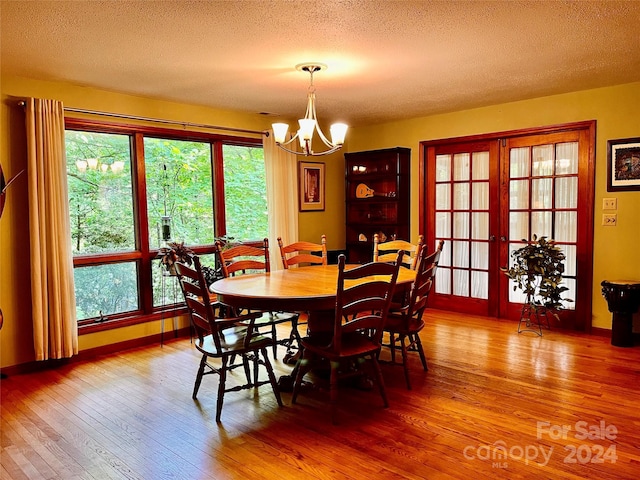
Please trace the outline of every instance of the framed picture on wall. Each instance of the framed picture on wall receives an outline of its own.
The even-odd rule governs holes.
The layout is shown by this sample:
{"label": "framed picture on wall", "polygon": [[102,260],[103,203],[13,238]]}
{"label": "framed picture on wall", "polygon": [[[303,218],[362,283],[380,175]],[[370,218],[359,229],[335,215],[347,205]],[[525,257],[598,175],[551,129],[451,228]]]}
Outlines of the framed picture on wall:
{"label": "framed picture on wall", "polygon": [[299,207],[300,211],[323,211],[325,208],[325,163],[305,162],[301,161],[299,164]]}
{"label": "framed picture on wall", "polygon": [[607,191],[625,191],[640,190],[640,137],[634,138],[609,140],[607,144],[608,148],[607,179]]}

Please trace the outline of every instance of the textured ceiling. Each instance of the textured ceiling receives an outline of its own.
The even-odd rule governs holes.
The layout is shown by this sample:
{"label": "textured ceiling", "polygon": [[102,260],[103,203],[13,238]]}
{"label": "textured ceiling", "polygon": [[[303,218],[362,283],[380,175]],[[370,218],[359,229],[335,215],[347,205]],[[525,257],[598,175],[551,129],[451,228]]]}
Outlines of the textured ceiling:
{"label": "textured ceiling", "polygon": [[352,125],[377,123],[603,86],[640,81],[640,1],[405,1],[327,0],[299,1],[1,1],[1,73],[68,82],[112,91],[221,108],[298,117],[304,113],[308,75],[295,70],[295,64],[312,61],[327,64],[328,69],[315,75],[318,116],[329,121],[343,120]]}

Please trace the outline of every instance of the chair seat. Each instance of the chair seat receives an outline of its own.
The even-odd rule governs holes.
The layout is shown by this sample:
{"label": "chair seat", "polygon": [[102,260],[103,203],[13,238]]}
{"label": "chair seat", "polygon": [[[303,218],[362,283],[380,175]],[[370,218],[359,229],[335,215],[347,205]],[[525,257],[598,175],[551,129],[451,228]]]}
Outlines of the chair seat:
{"label": "chair seat", "polygon": [[411,318],[407,320],[401,315],[390,312],[387,318],[384,329],[387,332],[399,334],[411,334],[420,332],[425,327],[425,322],[421,319]]}
{"label": "chair seat", "polygon": [[329,347],[333,332],[326,334],[321,334],[308,337],[302,338],[302,342],[303,348],[309,350],[317,355],[330,360],[335,359],[343,359],[367,355],[376,353],[380,350],[380,346],[375,344],[370,338],[363,334],[358,332],[351,332],[342,335],[341,352],[336,352]]}
{"label": "chair seat", "polygon": [[200,351],[210,356],[220,356],[233,353],[240,354],[262,348],[271,346],[273,342],[271,338],[267,336],[258,335],[254,335],[251,340],[248,348],[243,347],[247,334],[247,329],[242,327],[231,329],[227,329],[220,335],[221,345],[221,351],[217,353],[214,340],[211,334],[204,337],[202,342],[196,342],[196,348]]}
{"label": "chair seat", "polygon": [[[297,322],[300,314],[293,312],[270,312],[264,311],[261,316],[255,319],[254,327],[260,335],[268,335],[273,339],[272,346],[274,359],[277,359],[277,347],[281,345],[287,348],[287,353],[283,360],[287,364],[294,355],[294,351],[298,348],[293,344],[297,342]],[[278,338],[276,329],[276,325],[280,324],[290,322],[292,325],[292,332],[288,337],[282,338]]]}

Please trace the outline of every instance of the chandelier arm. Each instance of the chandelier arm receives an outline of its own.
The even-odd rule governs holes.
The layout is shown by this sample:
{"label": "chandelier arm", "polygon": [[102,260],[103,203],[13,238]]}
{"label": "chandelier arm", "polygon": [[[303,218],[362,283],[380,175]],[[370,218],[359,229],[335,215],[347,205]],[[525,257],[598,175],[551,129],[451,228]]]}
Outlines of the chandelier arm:
{"label": "chandelier arm", "polygon": [[[303,154],[306,156],[321,156],[330,154],[335,152],[341,149],[343,147],[339,146],[335,146],[327,150],[320,152],[311,152],[308,154]],[[301,155],[300,151],[298,154]]]}
{"label": "chandelier arm", "polygon": [[[301,155],[306,156],[308,155],[304,152],[293,150],[290,149],[285,146],[286,144],[278,143],[277,146],[281,149],[289,153],[296,155],[296,156]],[[287,145],[289,143],[291,142],[287,142]]]}
{"label": "chandelier arm", "polygon": [[288,145],[292,143],[297,139],[298,139],[298,134],[296,131],[296,133],[292,138],[285,142],[277,142],[275,143],[279,146],[284,146]]}
{"label": "chandelier arm", "polygon": [[336,146],[328,150],[320,152],[315,152],[311,151],[308,153],[305,151],[300,151],[292,150],[280,143],[276,145],[281,149],[289,153],[293,154],[297,156],[322,156],[330,154],[335,152],[341,149],[341,146]]}
{"label": "chandelier arm", "polygon": [[327,147],[332,148],[336,148],[336,145],[335,145],[328,140],[325,136],[317,123],[316,124],[316,129],[318,134],[320,138]]}
{"label": "chandelier arm", "polygon": [[317,120],[315,104],[315,95],[309,94],[310,100],[307,109],[307,114],[309,113],[308,110],[311,109],[311,117],[315,122],[315,127],[318,134],[320,138],[325,145],[330,148],[335,148],[336,146],[328,140],[322,131],[320,126]]}

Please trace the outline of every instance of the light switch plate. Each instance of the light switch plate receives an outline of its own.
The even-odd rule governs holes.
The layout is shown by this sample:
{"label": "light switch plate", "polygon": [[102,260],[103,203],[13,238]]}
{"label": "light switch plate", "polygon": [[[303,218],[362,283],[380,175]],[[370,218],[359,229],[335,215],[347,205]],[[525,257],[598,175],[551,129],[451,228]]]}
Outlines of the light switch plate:
{"label": "light switch plate", "polygon": [[603,207],[602,205],[603,210],[617,210],[617,198],[603,198]]}

